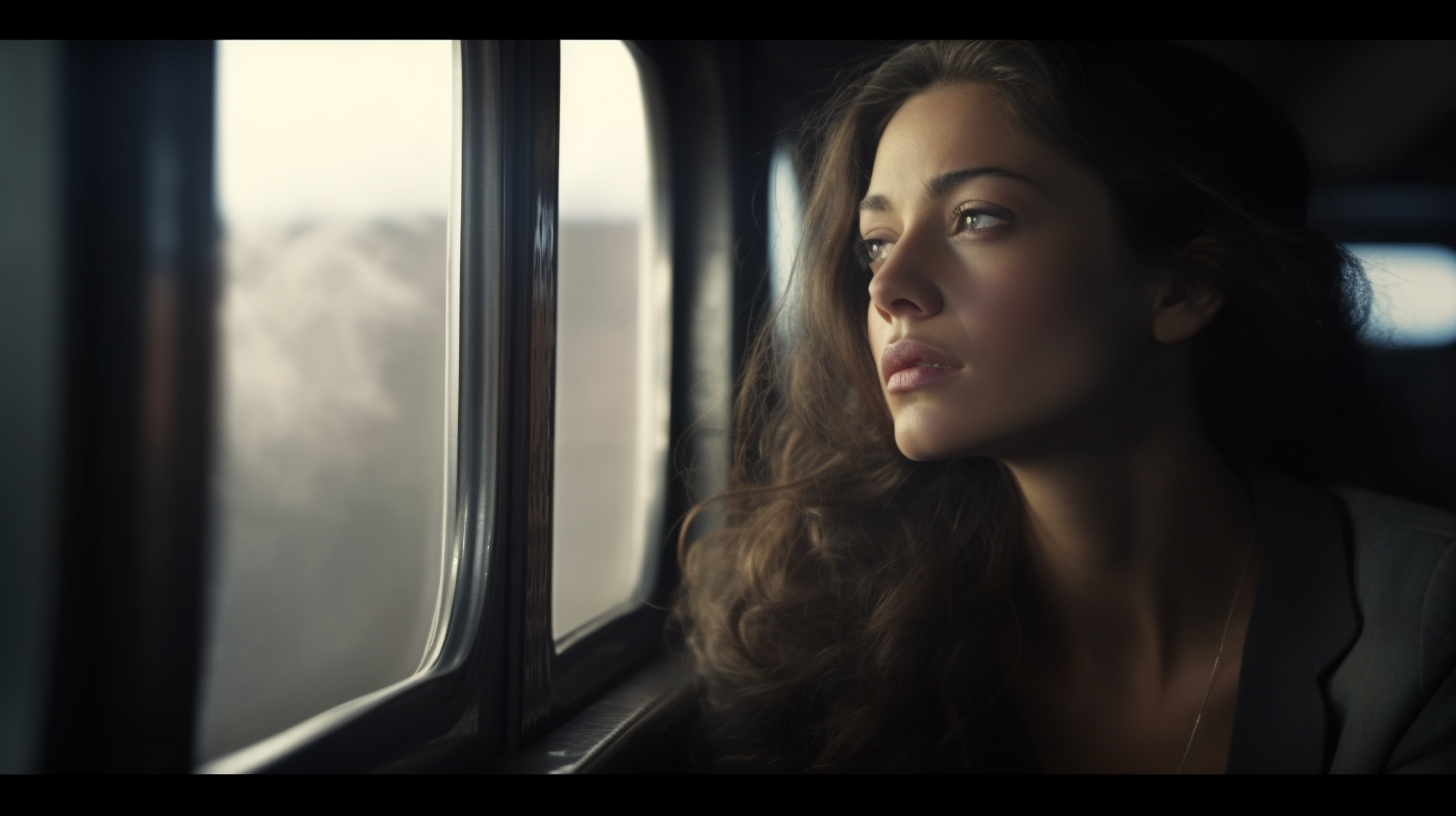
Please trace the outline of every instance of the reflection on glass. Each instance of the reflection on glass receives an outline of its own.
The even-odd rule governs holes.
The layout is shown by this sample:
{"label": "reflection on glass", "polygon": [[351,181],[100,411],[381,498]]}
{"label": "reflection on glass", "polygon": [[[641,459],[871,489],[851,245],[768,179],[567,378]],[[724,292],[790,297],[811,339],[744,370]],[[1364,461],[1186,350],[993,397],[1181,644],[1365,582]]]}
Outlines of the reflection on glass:
{"label": "reflection on glass", "polygon": [[1366,342],[1375,345],[1406,347],[1441,346],[1456,340],[1456,253],[1446,246],[1423,244],[1351,244],[1346,247],[1361,261],[1371,285],[1373,298],[1372,311],[1365,333]]}
{"label": "reflection on glass", "polygon": [[553,538],[553,635],[559,639],[635,598],[643,588],[644,559],[649,541],[661,533],[654,525],[660,496],[666,433],[666,288],[653,245],[648,144],[640,78],[634,58],[622,42],[562,42],[555,455]]}
{"label": "reflection on glass", "polygon": [[780,310],[777,326],[785,341],[794,338],[792,323],[799,297],[800,279],[794,274],[802,228],[803,212],[799,183],[793,160],[793,147],[784,141],[779,141],[771,154],[768,208],[770,294],[774,308]]}
{"label": "reflection on glass", "polygon": [[200,760],[210,760],[271,736],[322,711],[407,678],[420,667],[435,616],[441,578],[446,439],[447,219],[451,192],[453,57],[450,43],[228,43],[218,46],[218,162],[223,234],[219,406],[210,616],[198,741]]}

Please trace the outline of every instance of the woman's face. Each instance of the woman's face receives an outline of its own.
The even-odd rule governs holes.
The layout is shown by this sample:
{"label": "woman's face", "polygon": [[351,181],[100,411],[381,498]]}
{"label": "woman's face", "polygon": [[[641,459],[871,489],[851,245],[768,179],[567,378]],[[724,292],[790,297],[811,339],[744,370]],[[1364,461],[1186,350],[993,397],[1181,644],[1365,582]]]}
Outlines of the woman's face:
{"label": "woman's face", "polygon": [[1148,287],[1137,284],[1116,231],[1110,200],[1101,183],[1014,125],[996,92],[983,83],[939,86],[909,99],[891,119],[879,143],[866,198],[859,205],[861,248],[870,268],[868,334],[900,449],[910,459],[924,460],[966,455],[1017,455],[1091,442],[1138,390],[1132,386],[1139,362],[1157,346],[1149,327],[1151,299]]}

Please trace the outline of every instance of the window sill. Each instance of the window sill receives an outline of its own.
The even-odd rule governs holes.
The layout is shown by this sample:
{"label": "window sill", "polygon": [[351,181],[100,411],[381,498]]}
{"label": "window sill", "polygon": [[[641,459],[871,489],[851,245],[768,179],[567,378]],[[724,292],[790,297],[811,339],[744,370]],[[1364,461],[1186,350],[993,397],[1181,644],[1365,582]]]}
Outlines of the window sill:
{"label": "window sill", "polygon": [[557,730],[489,771],[493,773],[666,773],[687,772],[687,736],[698,714],[689,670],[679,657],[662,655],[643,667]]}

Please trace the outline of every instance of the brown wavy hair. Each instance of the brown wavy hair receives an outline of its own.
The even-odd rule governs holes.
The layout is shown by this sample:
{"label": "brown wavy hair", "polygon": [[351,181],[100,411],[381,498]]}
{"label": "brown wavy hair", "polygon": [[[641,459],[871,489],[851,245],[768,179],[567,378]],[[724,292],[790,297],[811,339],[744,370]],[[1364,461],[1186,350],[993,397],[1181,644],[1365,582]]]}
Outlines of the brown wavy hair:
{"label": "brown wavy hair", "polygon": [[701,731],[708,766],[728,770],[944,771],[996,769],[1005,731],[1005,679],[1016,656],[1023,575],[1020,494],[1004,466],[988,458],[914,463],[899,453],[866,335],[868,296],[853,244],[858,237],[857,204],[865,194],[879,135],[906,99],[941,83],[977,82],[993,86],[1022,129],[1095,174],[1110,190],[1122,240],[1149,267],[1174,270],[1224,292],[1224,307],[1193,343],[1195,380],[1205,424],[1231,462],[1262,462],[1310,480],[1347,482],[1412,495],[1400,447],[1380,435],[1385,410],[1359,370],[1358,335],[1370,301],[1364,277],[1345,251],[1304,226],[1311,177],[1301,140],[1282,115],[1234,73],[1179,46],[1144,43],[940,42],[908,46],[846,84],[804,133],[800,166],[808,168],[800,305],[756,336],[737,393],[733,467],[723,527],[680,547],[684,581],[675,612],[695,662],[705,708]]}

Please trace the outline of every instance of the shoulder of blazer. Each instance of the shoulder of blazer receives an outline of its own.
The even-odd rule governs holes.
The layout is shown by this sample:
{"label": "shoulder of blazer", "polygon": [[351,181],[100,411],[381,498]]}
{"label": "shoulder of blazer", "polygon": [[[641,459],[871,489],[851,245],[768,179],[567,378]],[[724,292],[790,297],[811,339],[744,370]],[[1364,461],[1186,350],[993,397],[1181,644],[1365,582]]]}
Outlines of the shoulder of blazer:
{"label": "shoulder of blazer", "polygon": [[1353,586],[1349,534],[1342,503],[1333,493],[1265,468],[1251,468],[1247,474],[1262,564],[1252,616],[1244,646],[1234,730],[1227,767],[1229,773],[1319,773],[1326,770],[1338,734],[1332,727],[1324,679],[1349,651],[1361,631]]}
{"label": "shoulder of blazer", "polygon": [[1339,743],[1332,762],[1332,771],[1379,772],[1406,770],[1456,770],[1456,513],[1356,488],[1334,487],[1333,492],[1343,500],[1351,533],[1354,591],[1361,625],[1359,638],[1328,680],[1330,704],[1339,725]]}

